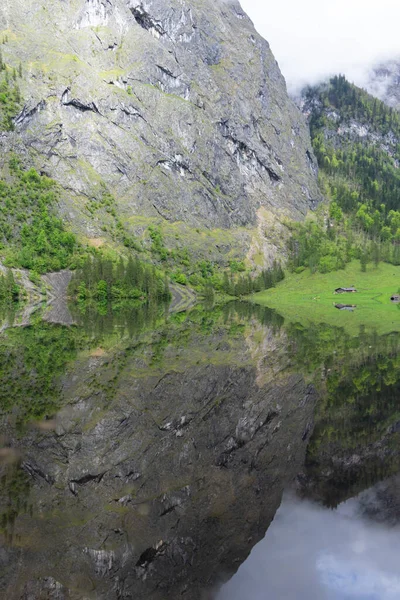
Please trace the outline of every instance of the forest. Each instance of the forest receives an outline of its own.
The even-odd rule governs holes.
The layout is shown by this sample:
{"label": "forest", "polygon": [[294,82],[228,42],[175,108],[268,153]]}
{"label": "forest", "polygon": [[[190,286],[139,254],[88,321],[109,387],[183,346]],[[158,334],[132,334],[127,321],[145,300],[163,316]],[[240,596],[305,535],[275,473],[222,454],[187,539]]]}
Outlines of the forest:
{"label": "forest", "polygon": [[340,269],[353,258],[359,259],[362,267],[371,262],[385,261],[396,265],[400,264],[400,173],[398,167],[400,156],[400,116],[396,111],[346,80],[344,76],[335,76],[328,83],[315,87],[308,87],[303,94],[303,101],[308,113],[313,147],[320,169],[320,184],[325,197],[329,199],[329,210],[312,221],[300,226],[293,225],[293,237],[290,243],[292,268],[308,267],[324,272]]}
{"label": "forest", "polygon": [[168,301],[171,297],[169,288],[168,277],[153,265],[144,263],[130,255],[126,262],[121,256],[118,262],[114,262],[110,259],[105,258],[98,254],[85,260],[82,266],[75,271],[69,289],[70,293],[80,304],[92,300],[104,305],[110,302],[117,302],[125,300]]}
{"label": "forest", "polygon": [[58,196],[56,183],[44,175],[39,174],[35,169],[23,170],[18,158],[14,156],[9,162],[9,178],[0,180],[0,249],[5,258],[4,263],[10,267],[21,267],[40,273],[74,267],[78,254],[78,244],[74,234],[66,230],[61,219],[54,215]]}

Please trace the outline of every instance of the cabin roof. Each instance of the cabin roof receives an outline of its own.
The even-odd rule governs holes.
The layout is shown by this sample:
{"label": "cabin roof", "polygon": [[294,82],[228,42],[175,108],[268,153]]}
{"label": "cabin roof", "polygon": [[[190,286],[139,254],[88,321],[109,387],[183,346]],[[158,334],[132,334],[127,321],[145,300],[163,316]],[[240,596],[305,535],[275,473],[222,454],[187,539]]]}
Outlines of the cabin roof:
{"label": "cabin roof", "polygon": [[356,288],[352,287],[340,287],[335,289],[336,292],[340,291],[349,292],[355,292],[357,291]]}

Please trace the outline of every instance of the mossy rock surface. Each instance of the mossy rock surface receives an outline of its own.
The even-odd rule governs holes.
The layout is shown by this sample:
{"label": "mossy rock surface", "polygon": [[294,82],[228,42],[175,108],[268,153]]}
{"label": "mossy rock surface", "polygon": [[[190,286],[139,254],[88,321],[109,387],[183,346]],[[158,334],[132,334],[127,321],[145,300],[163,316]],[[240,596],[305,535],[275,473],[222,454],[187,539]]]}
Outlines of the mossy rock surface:
{"label": "mossy rock surface", "polygon": [[[105,184],[116,200],[117,214],[125,219],[140,217],[161,219],[169,224],[180,222],[193,229],[233,231],[228,243],[229,250],[247,255],[253,235],[258,235],[259,207],[265,207],[278,223],[285,217],[301,219],[319,198],[309,134],[301,115],[288,98],[284,81],[267,43],[259,36],[238,3],[216,3],[194,0],[184,5],[175,0],[167,5],[161,0],[154,1],[146,9],[146,20],[141,19],[136,9],[122,0],[61,3],[55,0],[38,3],[33,0],[4,0],[0,9],[0,28],[7,41],[2,46],[3,59],[10,69],[22,64],[21,94],[24,104],[15,121],[16,130],[5,138],[4,147],[22,155],[26,163],[53,177],[64,189],[58,211],[76,232],[91,238],[108,225],[106,217],[93,218],[85,212],[85,198],[91,198],[100,181]],[[259,256],[256,263],[269,262],[269,255],[283,254],[266,232],[264,243],[267,257]]]}

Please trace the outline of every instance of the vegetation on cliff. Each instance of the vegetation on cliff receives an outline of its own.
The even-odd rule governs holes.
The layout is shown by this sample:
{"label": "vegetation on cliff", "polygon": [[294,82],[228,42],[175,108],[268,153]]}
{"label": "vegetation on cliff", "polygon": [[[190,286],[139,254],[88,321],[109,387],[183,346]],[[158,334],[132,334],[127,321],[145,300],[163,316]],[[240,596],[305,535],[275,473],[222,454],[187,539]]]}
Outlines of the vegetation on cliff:
{"label": "vegetation on cliff", "polygon": [[18,159],[14,157],[9,162],[9,177],[0,180],[0,252],[3,256],[6,265],[12,267],[22,267],[41,273],[52,270],[57,270],[74,266],[77,256],[78,247],[76,238],[74,234],[66,230],[62,220],[56,216],[56,209],[58,196],[56,183],[44,175],[39,174],[35,169],[23,170]]}
{"label": "vegetation on cliff", "polygon": [[[0,251],[7,266],[30,269],[32,281],[38,281],[37,274],[69,268],[77,271],[70,286],[70,294],[80,302],[92,300],[105,304],[137,299],[143,301],[155,300],[164,301],[170,298],[168,281],[191,286],[201,293],[207,295],[214,291],[237,297],[272,287],[285,276],[281,267],[278,263],[256,275],[246,268],[244,262],[232,260],[226,270],[206,259],[194,261],[188,247],[173,251],[166,247],[161,228],[153,226],[148,228],[150,243],[147,247],[124,239],[125,250],[115,252],[81,246],[73,232],[67,231],[61,219],[56,216],[59,188],[53,180],[33,169],[24,170],[16,155],[10,161],[7,176],[0,180]],[[115,213],[112,197],[103,189],[101,208]],[[10,301],[9,286],[0,286],[0,302]],[[116,232],[124,232],[120,220],[116,219]],[[15,289],[12,294],[14,301],[18,295]]]}
{"label": "vegetation on cliff", "polygon": [[0,274],[0,305],[9,305],[20,300],[21,296],[21,291],[20,287],[16,282],[13,273],[11,269],[7,269],[5,273]]}
{"label": "vegetation on cliff", "polygon": [[321,213],[315,220],[293,226],[293,237],[290,243],[292,268],[297,269],[305,267],[325,273],[342,268],[354,258],[359,259],[362,267],[369,261],[377,263],[381,260],[400,265],[400,176],[398,167],[400,134],[400,115],[394,110],[349,82],[342,76],[331,78],[330,83],[304,90],[304,110],[309,116],[313,146],[320,168],[320,181],[325,195],[329,200],[329,210]]}
{"label": "vegetation on cliff", "polygon": [[21,64],[17,72],[16,68],[10,69],[3,60],[2,53],[0,49],[0,131],[14,131],[14,124],[13,119],[16,115],[21,105],[21,96],[18,84],[17,83],[17,76],[22,77],[22,68]]}
{"label": "vegetation on cliff", "polygon": [[71,295],[80,303],[93,300],[104,306],[111,302],[120,302],[125,300],[168,301],[171,297],[169,289],[168,278],[153,265],[143,263],[136,256],[135,260],[131,254],[126,262],[122,257],[117,263],[98,254],[93,257],[88,257],[83,264],[74,274],[69,287]]}

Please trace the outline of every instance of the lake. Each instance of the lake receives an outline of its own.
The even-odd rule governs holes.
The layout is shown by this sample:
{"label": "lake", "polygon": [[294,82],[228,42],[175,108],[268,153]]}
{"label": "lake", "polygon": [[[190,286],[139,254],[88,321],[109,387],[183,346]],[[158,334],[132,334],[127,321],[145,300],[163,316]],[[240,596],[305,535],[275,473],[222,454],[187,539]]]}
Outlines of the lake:
{"label": "lake", "polygon": [[380,335],[366,323],[348,333],[337,310],[337,324],[288,322],[275,310],[249,303],[232,302],[222,306],[196,306],[179,313],[165,305],[134,306],[117,312],[73,309],[58,322],[39,310],[25,318],[4,314],[0,342],[0,472],[0,597],[9,600],[117,600],[122,599],[267,600],[381,600],[400,598],[399,556],[400,484],[400,334]]}

